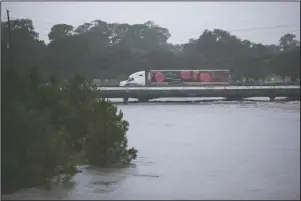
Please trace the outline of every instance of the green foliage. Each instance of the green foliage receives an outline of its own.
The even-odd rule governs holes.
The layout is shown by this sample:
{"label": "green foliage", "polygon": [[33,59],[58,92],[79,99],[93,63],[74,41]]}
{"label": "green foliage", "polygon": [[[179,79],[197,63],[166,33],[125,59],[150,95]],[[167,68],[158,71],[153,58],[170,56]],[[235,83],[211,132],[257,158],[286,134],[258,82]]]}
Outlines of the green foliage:
{"label": "green foliage", "polygon": [[[120,75],[128,75],[136,71],[148,69],[233,69],[233,78],[245,77],[258,78],[274,74],[285,76],[296,75],[300,70],[300,57],[292,52],[300,50],[300,42],[295,39],[295,35],[289,33],[279,38],[279,44],[265,45],[246,40],[242,40],[228,32],[220,29],[205,30],[195,39],[190,39],[186,44],[171,44],[167,42],[171,35],[167,29],[149,21],[143,24],[131,24],[109,23],[97,20],[74,27],[66,24],[58,24],[53,26],[49,34],[50,43],[46,45],[38,39],[31,20],[26,19],[12,20],[13,28],[12,34],[13,42],[13,54],[15,66],[30,67],[39,67],[43,77],[48,77],[53,74],[57,77],[64,79],[74,74],[75,72],[90,79],[121,79]],[[7,61],[9,52],[6,46],[8,41],[7,22],[1,24],[3,29],[2,42],[2,60]],[[278,63],[284,57],[290,58]],[[281,56],[288,54],[292,56]]]}
{"label": "green foliage", "polygon": [[10,66],[5,66],[2,69],[2,133],[2,192],[9,192],[22,187],[29,187],[37,185],[49,184],[55,175],[65,174],[68,179],[76,173],[75,165],[79,164],[77,158],[82,157],[82,161],[88,162],[89,164],[101,166],[107,166],[113,163],[122,163],[129,164],[136,156],[137,150],[133,149],[127,149],[127,143],[126,132],[128,128],[128,122],[124,120],[121,112],[117,113],[117,108],[111,103],[103,99],[97,102],[97,96],[90,88],[89,83],[82,77],[77,75],[70,79],[64,82],[59,82],[52,76],[52,83],[44,84],[36,68],[28,71]]}
{"label": "green foliage", "polygon": [[65,24],[58,24],[53,26],[49,34],[50,43],[46,44],[40,40],[31,20],[27,19],[11,20],[12,33],[11,31],[12,44],[8,48],[8,22],[1,22],[1,47],[2,115],[1,119],[2,131],[2,192],[6,192],[12,189],[37,185],[48,182],[57,174],[64,173],[70,176],[75,172],[75,164],[80,161],[100,166],[121,163],[127,164],[136,157],[138,151],[133,148],[128,148],[127,139],[125,134],[128,129],[128,123],[124,121],[122,112],[109,102],[103,99],[97,101],[97,97],[91,89],[90,84],[82,78],[107,80],[112,79],[123,79],[133,72],[148,69],[234,69],[232,78],[237,79],[244,77],[259,78],[274,74],[282,76],[296,76],[300,74],[300,42],[296,40],[293,34],[286,34],[279,39],[279,44],[269,45],[258,44],[247,40],[242,40],[224,30],[216,29],[212,31],[204,30],[199,37],[184,44],[171,44],[167,42],[171,35],[168,29],[159,26],[150,21],[143,24],[130,24],[110,23],[98,20],[75,27]]}
{"label": "green foliage", "polygon": [[64,24],[58,24],[54,26],[53,26],[48,36],[49,36],[49,40],[51,40],[51,41],[59,39],[72,35],[73,30],[73,26],[68,25]]}
{"label": "green foliage", "polygon": [[125,134],[128,129],[128,122],[123,119],[123,114],[120,110],[117,114],[117,109],[115,105],[104,99],[99,100],[101,101],[95,103],[92,109],[94,112],[93,118],[91,123],[89,126],[89,134],[85,136],[84,143],[84,149],[88,160],[90,164],[101,165],[106,165],[120,163],[128,164],[131,160],[136,158],[137,151],[132,148],[128,150],[127,147],[127,139]]}

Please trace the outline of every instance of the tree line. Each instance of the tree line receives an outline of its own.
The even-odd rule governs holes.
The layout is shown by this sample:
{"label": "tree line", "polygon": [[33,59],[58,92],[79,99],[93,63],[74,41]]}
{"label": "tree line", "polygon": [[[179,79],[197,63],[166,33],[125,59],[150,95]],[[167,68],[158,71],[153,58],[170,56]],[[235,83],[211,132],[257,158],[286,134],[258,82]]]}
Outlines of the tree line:
{"label": "tree line", "polygon": [[126,133],[130,124],[123,117],[122,111],[118,111],[117,107],[109,101],[99,97],[89,81],[81,75],[75,73],[76,71],[61,77],[54,71],[43,72],[48,69],[42,67],[48,48],[43,42],[39,40],[31,25],[31,21],[25,20],[17,20],[12,22],[11,43],[7,43],[9,31],[4,29],[2,37],[1,84],[1,157],[2,162],[1,173],[1,194],[14,192],[21,188],[37,186],[50,186],[54,183],[69,179],[78,171],[75,165],[86,164],[102,167],[120,166],[129,165],[137,156],[138,151],[134,148],[129,148]]}
{"label": "tree line", "polygon": [[[46,44],[38,38],[38,34],[34,29],[33,21],[27,19],[16,19],[11,22],[12,49],[13,61],[16,65],[24,68],[33,66],[39,68],[44,78],[53,75],[62,78],[68,77],[76,72],[90,79],[94,78],[105,79],[124,79],[130,74],[137,71],[149,69],[233,69],[233,79],[239,79],[243,77],[260,78],[273,74],[284,77],[291,76],[295,77],[300,74],[300,42],[295,39],[295,35],[288,33],[281,37],[278,44],[270,45],[265,45],[247,40],[243,40],[222,29],[204,30],[197,39],[190,39],[186,44],[172,44],[167,42],[171,35],[167,28],[161,27],[150,21],[143,24],[108,23],[100,20],[85,23],[76,27],[66,24],[57,24],[52,27],[48,35],[50,43]],[[8,22],[2,22],[2,59],[5,63],[10,57],[6,47],[8,40]]]}
{"label": "tree line", "polygon": [[226,31],[218,29],[203,31],[197,39],[191,39],[187,44],[171,44],[167,42],[171,35],[168,29],[159,26],[150,21],[143,24],[133,24],[108,23],[98,20],[75,27],[65,24],[54,25],[48,35],[50,42],[47,44],[39,38],[32,21],[28,19],[17,19],[10,22],[10,31],[8,27],[8,22],[1,22],[1,78],[2,90],[1,111],[2,173],[2,193],[11,192],[21,188],[51,183],[53,178],[63,174],[68,178],[77,172],[76,165],[85,163],[100,166],[108,166],[112,164],[129,164],[137,155],[137,149],[128,147],[126,134],[129,124],[123,119],[123,115],[111,102],[98,98],[88,81],[94,78],[107,79],[124,79],[133,72],[148,69],[232,69],[234,78],[249,77],[258,78],[273,74],[284,76],[295,76],[300,74],[300,46],[294,35],[288,33],[279,39],[279,44],[271,45],[263,45],[240,39]]}
{"label": "tree line", "polygon": [[13,192],[21,188],[45,185],[50,186],[54,182],[59,182],[66,179],[70,179],[77,172],[76,165],[88,164],[100,167],[105,167],[129,165],[132,160],[136,158],[138,151],[134,148],[128,148],[126,134],[129,124],[123,117],[122,111],[118,111],[117,107],[107,100],[99,98],[88,82],[81,76],[75,75],[66,80],[58,80],[53,76],[47,84],[42,79],[37,68],[23,69],[10,65],[2,68],[1,79],[2,83],[1,98],[2,107],[1,112],[1,156],[2,164],[1,171],[2,193],[8,193]]}

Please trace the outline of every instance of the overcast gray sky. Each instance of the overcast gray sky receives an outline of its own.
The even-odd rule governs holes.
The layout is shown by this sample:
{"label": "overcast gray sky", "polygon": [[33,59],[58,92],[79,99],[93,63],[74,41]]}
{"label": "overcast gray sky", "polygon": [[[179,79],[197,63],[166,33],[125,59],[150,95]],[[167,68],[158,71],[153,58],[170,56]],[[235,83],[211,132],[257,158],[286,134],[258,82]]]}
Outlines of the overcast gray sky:
{"label": "overcast gray sky", "polygon": [[175,43],[186,43],[191,38],[197,38],[204,29],[213,29],[218,28],[227,30],[241,38],[266,44],[278,43],[279,38],[284,34],[289,32],[295,34],[298,40],[300,40],[300,2],[2,2],[2,20],[7,20],[5,9],[8,9],[12,18],[29,18],[33,20],[36,31],[40,34],[40,38],[47,41],[48,37],[47,35],[54,24],[65,23],[75,26],[91,21],[99,19],[110,23],[115,22],[119,22],[132,24],[139,23],[143,23],[149,20],[153,21],[160,26],[168,29],[172,35],[168,42]]}

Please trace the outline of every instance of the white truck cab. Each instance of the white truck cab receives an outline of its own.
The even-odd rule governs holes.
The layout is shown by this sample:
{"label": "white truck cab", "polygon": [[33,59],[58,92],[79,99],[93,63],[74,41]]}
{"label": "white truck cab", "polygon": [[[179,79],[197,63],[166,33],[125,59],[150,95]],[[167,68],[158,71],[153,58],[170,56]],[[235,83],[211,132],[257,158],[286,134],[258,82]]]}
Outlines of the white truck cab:
{"label": "white truck cab", "polygon": [[132,74],[128,77],[128,80],[125,80],[120,82],[120,86],[145,86],[146,82],[145,84],[145,71],[138,71],[140,72],[136,72]]}

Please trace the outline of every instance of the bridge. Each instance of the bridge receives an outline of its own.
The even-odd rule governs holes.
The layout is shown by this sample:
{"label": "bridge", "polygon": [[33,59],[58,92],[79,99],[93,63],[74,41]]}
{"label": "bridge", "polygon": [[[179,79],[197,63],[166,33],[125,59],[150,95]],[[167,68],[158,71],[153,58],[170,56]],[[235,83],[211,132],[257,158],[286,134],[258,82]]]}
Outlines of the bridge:
{"label": "bridge", "polygon": [[146,102],[152,99],[160,98],[173,97],[223,97],[229,100],[240,100],[244,98],[253,97],[269,97],[271,102],[277,97],[287,97],[293,100],[300,100],[300,85],[271,86],[234,86],[228,85],[230,86],[171,86],[157,87],[159,86],[149,87],[97,87],[97,91],[101,94],[99,95],[106,98],[123,98],[125,103],[127,103],[129,98],[135,98],[142,102]]}

